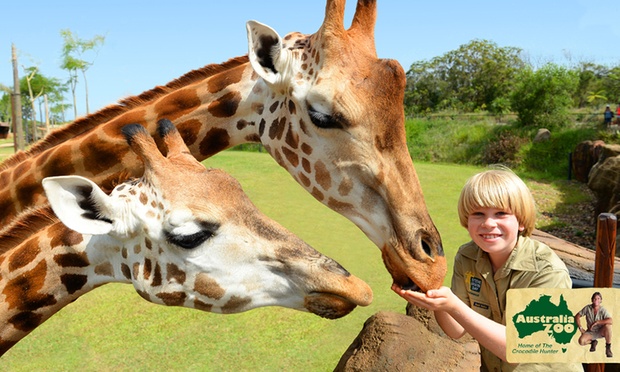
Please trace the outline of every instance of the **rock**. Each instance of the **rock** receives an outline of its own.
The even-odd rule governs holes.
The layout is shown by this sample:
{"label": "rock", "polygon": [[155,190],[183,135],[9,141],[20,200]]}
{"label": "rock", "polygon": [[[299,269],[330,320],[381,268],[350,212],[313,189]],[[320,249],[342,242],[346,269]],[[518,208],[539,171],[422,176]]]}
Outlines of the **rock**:
{"label": "rock", "polygon": [[[479,371],[480,367],[479,349],[477,343],[470,339],[466,342],[458,342],[430,331],[424,323],[413,317],[392,312],[379,312],[368,319],[360,333],[341,358],[334,371],[450,371],[454,370],[465,371]],[[428,323],[432,323],[429,317]]]}
{"label": "rock", "polygon": [[594,193],[597,199],[597,203],[595,211],[596,215],[608,212],[614,209],[618,209],[616,205],[620,202],[620,145],[604,145],[602,147],[598,162],[592,168],[588,177],[588,186]]}
{"label": "rock", "polygon": [[533,140],[534,143],[540,142],[544,142],[549,140],[551,136],[551,132],[547,129],[543,128],[540,128],[537,133],[534,139]]}
{"label": "rock", "polygon": [[571,155],[572,170],[573,178],[580,182],[584,183],[588,183],[588,176],[591,169],[597,162],[602,148],[605,144],[603,141],[598,140],[596,141],[585,141],[578,144],[575,148]]}

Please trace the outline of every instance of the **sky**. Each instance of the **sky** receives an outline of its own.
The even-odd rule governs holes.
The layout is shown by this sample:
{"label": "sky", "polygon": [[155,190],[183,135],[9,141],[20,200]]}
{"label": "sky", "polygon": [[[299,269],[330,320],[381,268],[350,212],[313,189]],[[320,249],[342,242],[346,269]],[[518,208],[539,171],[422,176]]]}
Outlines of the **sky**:
{"label": "sky", "polygon": [[[125,97],[139,94],[158,85],[163,85],[190,71],[211,63],[221,63],[233,57],[247,54],[246,21],[254,20],[267,24],[282,36],[294,31],[311,34],[317,31],[324,17],[325,3],[320,0],[239,0],[235,1],[209,0],[121,0],[91,1],[47,0],[15,1],[3,0],[0,38],[0,84],[11,87],[13,83],[11,45],[17,47],[21,78],[24,74],[22,67],[37,66],[43,75],[66,81],[69,74],[60,68],[62,43],[61,30],[68,29],[80,39],[91,39],[96,35],[105,35],[105,41],[87,74],[91,113]],[[435,0],[379,0],[375,35],[377,52],[380,58],[397,59],[406,71],[413,62],[433,59],[477,39],[489,40],[501,47],[519,47],[536,67],[548,62],[571,64],[587,61],[613,66],[620,64],[620,9],[617,0]],[[85,114],[84,84],[81,80],[77,88],[78,115]],[[355,9],[355,1],[349,0],[345,17],[345,25],[349,24]],[[73,116],[73,110],[67,110],[68,119]]]}

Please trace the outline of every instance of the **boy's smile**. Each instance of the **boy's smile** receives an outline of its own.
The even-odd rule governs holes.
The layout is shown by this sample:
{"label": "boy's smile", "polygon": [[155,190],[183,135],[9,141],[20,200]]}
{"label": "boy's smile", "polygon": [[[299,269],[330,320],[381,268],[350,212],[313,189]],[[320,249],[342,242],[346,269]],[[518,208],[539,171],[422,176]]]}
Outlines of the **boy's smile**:
{"label": "boy's smile", "polygon": [[523,228],[515,215],[507,211],[501,209],[489,207],[482,207],[474,210],[468,217],[468,231],[472,239],[481,249],[489,254],[496,269],[502,266],[516,245],[519,233]]}

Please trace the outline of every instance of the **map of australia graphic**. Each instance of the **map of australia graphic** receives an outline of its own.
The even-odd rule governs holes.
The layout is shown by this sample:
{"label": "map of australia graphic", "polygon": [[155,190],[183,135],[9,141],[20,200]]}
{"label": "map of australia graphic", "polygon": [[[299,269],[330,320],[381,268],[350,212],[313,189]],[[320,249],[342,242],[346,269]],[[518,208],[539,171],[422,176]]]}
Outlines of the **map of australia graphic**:
{"label": "map of australia graphic", "polygon": [[550,301],[551,296],[547,295],[541,295],[538,300],[533,300],[526,306],[524,310],[515,314],[512,319],[514,325],[518,333],[518,338],[523,338],[538,332],[545,332],[554,340],[560,344],[569,344],[576,331],[573,315],[569,308],[562,294],[557,305]]}

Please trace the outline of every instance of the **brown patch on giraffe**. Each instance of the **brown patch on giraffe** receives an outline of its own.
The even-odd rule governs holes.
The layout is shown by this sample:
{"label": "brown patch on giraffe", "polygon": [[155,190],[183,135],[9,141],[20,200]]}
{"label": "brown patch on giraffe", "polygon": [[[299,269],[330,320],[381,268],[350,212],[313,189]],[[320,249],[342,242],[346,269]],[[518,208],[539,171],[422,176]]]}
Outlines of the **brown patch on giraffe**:
{"label": "brown patch on giraffe", "polygon": [[54,255],[53,260],[61,267],[86,267],[90,265],[88,258],[85,252],[79,253],[69,253],[57,255]]}
{"label": "brown patch on giraffe", "polygon": [[12,325],[17,329],[21,331],[26,333],[30,332],[40,325],[42,321],[42,315],[29,311],[25,312],[22,312],[15,315],[8,319],[8,323]]}
{"label": "brown patch on giraffe", "polygon": [[211,128],[207,133],[200,144],[200,153],[206,157],[209,157],[225,149],[230,146],[230,136],[227,130],[219,128]]}
{"label": "brown patch on giraffe", "polygon": [[302,167],[306,173],[310,174],[312,169],[311,166],[311,164],[307,158],[302,158]]}
{"label": "brown patch on giraffe", "polygon": [[112,265],[110,262],[106,262],[99,265],[95,266],[94,270],[95,274],[99,275],[104,276],[112,277],[114,274],[114,270]]}
{"label": "brown patch on giraffe", "polygon": [[148,205],[147,204],[149,200],[147,195],[143,192],[141,192],[139,198],[139,202],[144,205]]}
{"label": "brown patch on giraffe", "polygon": [[311,180],[304,174],[300,172],[300,173],[297,174],[299,181],[304,187],[309,187],[311,184]]}
{"label": "brown patch on giraffe", "polygon": [[11,182],[18,182],[19,179],[22,175],[27,173],[32,167],[32,163],[28,162],[24,162],[16,166],[12,171],[12,178]]}
{"label": "brown patch on giraffe", "polygon": [[197,93],[196,89],[190,88],[180,89],[165,96],[155,105],[155,112],[157,112],[158,116],[157,120],[164,119],[169,119],[170,121],[174,121],[179,118],[194,111],[202,103]]}
{"label": "brown patch on giraffe", "polygon": [[123,141],[113,144],[108,141],[101,141],[98,135],[95,133],[88,136],[80,142],[79,148],[84,166],[85,169],[93,174],[99,174],[121,163],[121,160],[130,150]]}
{"label": "brown patch on giraffe", "polygon": [[152,250],[153,246],[153,244],[151,240],[148,237],[144,239],[144,244],[146,248],[146,249],[151,250]]}
{"label": "brown patch on giraffe", "polygon": [[332,181],[329,171],[323,162],[319,160],[315,164],[314,168],[315,172],[315,179],[320,186],[326,191],[330,189]]}
{"label": "brown patch on giraffe", "polygon": [[282,150],[283,153],[286,158],[293,167],[297,167],[299,164],[299,158],[297,154],[291,150],[286,147],[283,147]]}
{"label": "brown patch on giraffe", "polygon": [[5,201],[1,202],[0,203],[0,210],[2,210],[4,214],[11,215],[17,215],[17,211],[16,206],[10,196],[6,196],[11,194],[9,192],[5,192],[0,194],[0,199]]}
{"label": "brown patch on giraffe", "polygon": [[156,298],[157,297],[163,301],[165,305],[170,306],[183,306],[184,303],[186,298],[186,294],[183,292],[172,292],[170,293],[160,293],[156,294]]}
{"label": "brown patch on giraffe", "polygon": [[259,115],[262,115],[264,108],[264,104],[256,102],[255,102],[251,104],[251,107],[252,111],[253,111]]}
{"label": "brown patch on giraffe", "polygon": [[242,130],[249,126],[253,126],[254,124],[254,122],[247,121],[247,120],[242,119],[237,121],[236,126],[237,130]]}
{"label": "brown patch on giraffe", "polygon": [[5,286],[3,292],[5,298],[4,302],[8,304],[6,308],[11,309],[16,307],[20,310],[34,311],[40,308],[56,304],[56,300],[53,295],[38,293],[44,286],[47,273],[47,265],[45,261],[42,261],[31,270],[9,281]]}
{"label": "brown patch on giraffe", "polygon": [[85,275],[73,274],[64,274],[60,276],[61,282],[65,287],[69,294],[73,294],[83,288],[89,278]]}
{"label": "brown patch on giraffe", "polygon": [[241,100],[241,96],[239,92],[230,92],[225,94],[217,100],[210,103],[207,108],[210,114],[214,116],[220,118],[226,118],[234,116]]}
{"label": "brown patch on giraffe", "polygon": [[343,179],[338,188],[338,191],[340,195],[345,196],[349,194],[353,187],[353,184],[351,179],[347,177]]}
{"label": "brown patch on giraffe", "polygon": [[197,141],[199,132],[202,126],[200,121],[196,119],[190,119],[176,124],[177,130],[178,130],[187,146],[191,146]]}
{"label": "brown patch on giraffe", "polygon": [[246,141],[252,143],[259,143],[261,142],[260,137],[258,134],[253,133],[245,137]]}
{"label": "brown patch on giraffe", "polygon": [[136,288],[136,291],[140,296],[141,297],[147,301],[152,302],[151,299],[150,294],[143,290],[137,290]]}
{"label": "brown patch on giraffe", "polygon": [[303,119],[299,119],[299,122],[300,128],[305,135],[310,136],[309,132],[308,131],[304,120]]}
{"label": "brown patch on giraffe", "polygon": [[264,118],[261,118],[261,120],[259,124],[259,136],[262,137],[264,133],[266,125],[266,122]]}
{"label": "brown patch on giraffe", "polygon": [[208,89],[210,93],[216,93],[228,87],[233,84],[238,83],[242,78],[243,74],[245,70],[245,66],[241,65],[230,69],[225,72],[227,73],[222,73],[215,75],[210,79],[208,81]]}
{"label": "brown patch on giraffe", "polygon": [[157,264],[156,262],[155,267],[153,274],[153,278],[151,284],[151,286],[156,287],[161,285],[162,283],[162,278],[161,267],[158,262]]}
{"label": "brown patch on giraffe", "polygon": [[152,266],[152,261],[149,259],[145,259],[143,269],[143,276],[145,281],[148,281],[150,278]]}
{"label": "brown patch on giraffe", "polygon": [[286,118],[283,117],[279,119],[274,119],[269,129],[269,136],[272,140],[277,138],[279,140],[282,138],[284,131],[286,127]]}
{"label": "brown patch on giraffe", "polygon": [[83,241],[83,235],[76,232],[68,228],[61,223],[58,223],[48,230],[48,238],[50,238],[50,247],[55,248],[61,246],[75,246]]}
{"label": "brown patch on giraffe", "polygon": [[33,262],[36,257],[40,254],[39,241],[38,237],[34,236],[33,238],[26,241],[22,247],[11,255],[9,262],[8,268],[10,272],[14,271],[23,267]]}
{"label": "brown patch on giraffe", "polygon": [[324,194],[319,190],[318,190],[315,186],[311,192],[311,194],[319,201],[323,201],[324,197]]}
{"label": "brown patch on giraffe", "polygon": [[180,284],[184,284],[186,280],[186,273],[180,269],[177,265],[169,263],[166,267],[167,274],[166,275],[166,280],[169,282],[175,281]]}
{"label": "brown patch on giraffe", "polygon": [[236,296],[232,296],[229,300],[225,305],[221,307],[222,314],[227,314],[239,312],[243,310],[247,305],[251,303],[251,299],[248,297],[243,298]]}
{"label": "brown patch on giraffe", "polygon": [[218,300],[222,298],[225,294],[225,290],[213,279],[207,274],[203,273],[199,273],[196,277],[194,285],[194,290],[199,293],[207,297]]}
{"label": "brown patch on giraffe", "polygon": [[121,266],[121,271],[123,275],[126,279],[131,280],[131,271],[128,265],[124,263],[122,263]]}
{"label": "brown patch on giraffe", "polygon": [[146,116],[146,110],[143,108],[139,108],[129,111],[110,121],[102,126],[103,131],[108,137],[122,139],[122,135],[121,128],[128,124],[139,123],[144,125]]}
{"label": "brown patch on giraffe", "polygon": [[198,299],[195,299],[194,302],[194,308],[200,310],[208,312],[211,312],[212,310],[213,305],[212,304],[208,304],[203,302]]}
{"label": "brown patch on giraffe", "polygon": [[275,101],[269,108],[270,113],[273,113],[277,110],[279,103],[278,101]]}
{"label": "brown patch on giraffe", "polygon": [[279,165],[284,167],[284,164],[282,156],[278,150],[279,149],[275,149],[274,151],[273,149],[273,153],[272,155],[275,160]]}
{"label": "brown patch on giraffe", "polygon": [[[66,175],[75,173],[75,169],[74,165],[71,161],[73,157],[71,153],[71,146],[62,146],[52,150],[46,151],[38,156],[35,163],[36,168],[42,170],[41,178],[53,176]],[[49,161],[50,156],[55,160]]]}
{"label": "brown patch on giraffe", "polygon": [[36,197],[41,194],[40,185],[36,180],[34,176],[31,175],[21,181],[24,183],[18,187],[15,191],[18,199],[22,205],[33,205]]}
{"label": "brown patch on giraffe", "polygon": [[2,355],[5,353],[15,345],[19,341],[5,340],[0,339],[0,355]]}
{"label": "brown patch on giraffe", "polygon": [[292,126],[290,124],[288,127],[287,133],[285,137],[285,142],[293,149],[297,149],[299,144],[299,137],[297,133],[292,130]]}
{"label": "brown patch on giraffe", "polygon": [[356,214],[356,210],[354,206],[352,204],[339,201],[330,197],[328,200],[326,205],[336,211],[342,214],[352,215]]}

